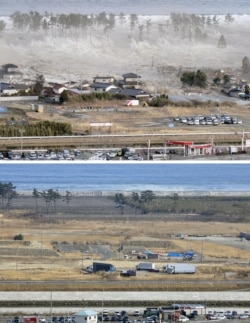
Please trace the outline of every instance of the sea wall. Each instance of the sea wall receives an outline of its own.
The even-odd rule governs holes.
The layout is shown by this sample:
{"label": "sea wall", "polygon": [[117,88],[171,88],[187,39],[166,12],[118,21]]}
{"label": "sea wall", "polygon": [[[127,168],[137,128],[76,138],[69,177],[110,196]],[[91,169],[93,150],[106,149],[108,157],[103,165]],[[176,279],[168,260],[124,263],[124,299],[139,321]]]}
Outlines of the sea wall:
{"label": "sea wall", "polygon": [[[188,197],[201,196],[216,196],[214,197],[223,196],[250,196],[250,191],[200,191],[197,190],[193,191],[153,191],[153,193],[157,196],[173,196],[177,195],[180,197],[184,196]],[[103,191],[99,190],[101,191],[71,191],[72,194],[76,196],[91,196],[95,197],[106,196],[114,196],[115,194],[120,193],[126,196],[129,196],[134,192],[140,193],[144,190],[136,191],[119,191],[121,190],[115,191]],[[19,191],[17,192],[19,196],[32,196],[33,192],[29,190],[25,191]],[[60,189],[60,193],[63,194],[67,192],[65,191],[61,191]]]}

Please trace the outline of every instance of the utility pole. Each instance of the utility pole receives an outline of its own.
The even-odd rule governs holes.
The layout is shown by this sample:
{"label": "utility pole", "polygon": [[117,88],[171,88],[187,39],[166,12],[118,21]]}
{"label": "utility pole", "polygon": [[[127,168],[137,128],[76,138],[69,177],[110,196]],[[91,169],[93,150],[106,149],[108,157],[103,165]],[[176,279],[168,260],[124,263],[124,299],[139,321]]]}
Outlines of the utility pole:
{"label": "utility pole", "polygon": [[149,160],[150,144],[150,139],[148,139],[147,142],[147,160]]}
{"label": "utility pole", "polygon": [[23,129],[21,129],[19,130],[20,134],[20,147],[21,153],[22,155],[23,145],[23,133],[26,131]]}

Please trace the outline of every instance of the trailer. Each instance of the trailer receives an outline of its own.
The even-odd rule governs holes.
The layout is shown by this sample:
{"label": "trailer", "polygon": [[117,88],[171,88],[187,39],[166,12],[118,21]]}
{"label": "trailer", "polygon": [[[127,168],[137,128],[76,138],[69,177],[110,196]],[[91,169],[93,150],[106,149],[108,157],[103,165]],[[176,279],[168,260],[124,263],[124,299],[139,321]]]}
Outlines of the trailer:
{"label": "trailer", "polygon": [[178,263],[174,264],[167,264],[163,266],[163,272],[169,274],[193,274],[196,272],[196,268],[194,265],[183,263]]}
{"label": "trailer", "polygon": [[90,270],[95,273],[99,271],[112,272],[113,272],[117,269],[111,264],[107,263],[103,263],[93,262],[93,265],[89,267]]}
{"label": "trailer", "polygon": [[142,270],[152,272],[159,272],[159,270],[155,265],[154,263],[148,262],[143,262],[145,263],[140,263],[136,266],[136,270],[138,271]]}

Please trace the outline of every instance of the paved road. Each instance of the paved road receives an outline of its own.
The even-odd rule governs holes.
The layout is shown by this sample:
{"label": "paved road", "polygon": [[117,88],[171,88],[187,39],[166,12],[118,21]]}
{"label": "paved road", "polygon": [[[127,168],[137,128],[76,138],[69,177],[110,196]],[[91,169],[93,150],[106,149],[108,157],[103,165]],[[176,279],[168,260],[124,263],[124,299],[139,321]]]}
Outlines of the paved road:
{"label": "paved road", "polygon": [[97,300],[110,301],[114,300],[119,301],[127,300],[136,301],[140,300],[143,301],[151,300],[151,301],[174,300],[177,302],[183,302],[183,298],[194,303],[198,303],[217,300],[224,301],[250,301],[250,291],[246,291],[204,292],[137,292],[133,291],[121,292],[95,292],[97,291],[89,292],[30,292],[25,291],[21,292],[0,292],[0,300],[11,301],[17,301],[21,299],[23,301],[48,301],[52,300],[63,301],[67,300],[71,301],[82,300]]}

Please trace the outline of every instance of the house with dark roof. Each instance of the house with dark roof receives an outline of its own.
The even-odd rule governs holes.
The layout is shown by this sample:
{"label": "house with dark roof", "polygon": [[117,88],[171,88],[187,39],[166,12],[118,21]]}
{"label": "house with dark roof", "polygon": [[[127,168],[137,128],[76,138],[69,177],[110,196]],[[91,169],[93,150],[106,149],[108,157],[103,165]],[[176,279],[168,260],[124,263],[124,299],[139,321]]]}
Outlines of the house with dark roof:
{"label": "house with dark roof", "polygon": [[21,81],[23,76],[23,74],[18,70],[18,66],[17,66],[13,64],[4,64],[6,65],[2,65],[2,67],[0,71],[0,76],[4,81],[13,83],[17,83]]}
{"label": "house with dark roof", "polygon": [[10,95],[14,95],[20,93],[21,91],[24,92],[28,93],[30,90],[31,89],[30,86],[23,84],[13,84],[1,82],[0,85],[0,92],[2,95],[6,95],[6,96]]}
{"label": "house with dark roof", "polygon": [[118,83],[120,87],[125,88],[140,88],[142,84],[141,80],[140,82],[141,76],[138,75],[134,73],[128,73],[121,76],[123,76],[123,80],[119,80]]}
{"label": "house with dark roof", "polygon": [[6,65],[2,65],[2,69],[5,73],[18,72],[18,66],[13,64],[4,64]]}
{"label": "house with dark roof", "polygon": [[91,84],[90,87],[93,93],[94,92],[107,92],[111,90],[111,89],[118,88],[112,84],[108,83],[103,83],[95,82]]}

